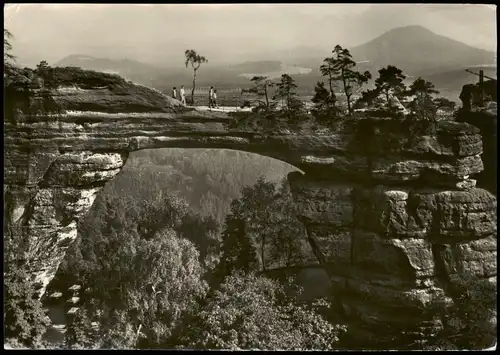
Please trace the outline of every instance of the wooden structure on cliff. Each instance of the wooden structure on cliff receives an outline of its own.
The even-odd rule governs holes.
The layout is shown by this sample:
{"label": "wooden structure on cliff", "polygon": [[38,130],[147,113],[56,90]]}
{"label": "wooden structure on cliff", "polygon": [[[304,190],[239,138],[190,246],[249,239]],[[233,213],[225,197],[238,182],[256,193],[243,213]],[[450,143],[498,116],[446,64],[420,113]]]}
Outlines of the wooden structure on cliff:
{"label": "wooden structure on cliff", "polygon": [[479,84],[483,83],[484,82],[484,78],[486,78],[490,80],[497,80],[495,79],[484,75],[484,70],[480,70],[479,73],[476,73],[470,70],[466,69],[465,70],[466,72],[479,76]]}
{"label": "wooden structure on cliff", "polygon": [[[488,95],[490,100],[497,101],[496,88],[497,83],[497,79],[489,77],[484,75],[484,70],[479,70],[479,74],[467,69],[464,70],[469,73],[474,75],[479,76],[479,80],[476,85],[478,89],[478,104],[481,106],[488,97],[484,94]],[[484,79],[490,79],[485,83]]]}

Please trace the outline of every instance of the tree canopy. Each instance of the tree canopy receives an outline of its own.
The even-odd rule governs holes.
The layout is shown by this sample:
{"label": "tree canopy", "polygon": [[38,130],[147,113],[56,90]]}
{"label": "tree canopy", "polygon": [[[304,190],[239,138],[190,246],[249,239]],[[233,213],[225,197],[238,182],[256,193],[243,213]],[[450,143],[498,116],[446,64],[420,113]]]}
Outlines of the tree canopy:
{"label": "tree canopy", "polygon": [[211,295],[188,327],[183,340],[189,347],[200,348],[239,350],[245,349],[262,350],[335,350],[340,334],[346,329],[341,326],[335,326],[326,321],[316,307],[329,307],[327,301],[319,301],[312,307],[302,304],[295,303],[286,293],[282,284],[267,278],[250,275],[235,274],[227,277],[221,287]]}

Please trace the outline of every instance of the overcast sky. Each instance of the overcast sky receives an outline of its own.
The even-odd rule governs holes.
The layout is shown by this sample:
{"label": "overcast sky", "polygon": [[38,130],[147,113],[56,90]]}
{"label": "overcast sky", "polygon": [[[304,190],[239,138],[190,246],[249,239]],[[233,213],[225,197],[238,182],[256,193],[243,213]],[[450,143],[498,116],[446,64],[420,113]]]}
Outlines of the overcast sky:
{"label": "overcast sky", "polygon": [[80,54],[116,58],[128,58],[149,62],[182,62],[184,49],[194,48],[215,62],[266,59],[266,54],[302,47],[321,50],[330,49],[337,43],[349,47],[364,43],[395,27],[411,25],[421,25],[438,34],[449,37],[479,48],[496,51],[496,11],[493,5],[396,4],[386,5],[360,4],[218,4],[190,5],[145,4],[141,5],[61,4],[8,4],[5,9],[4,26],[16,36],[12,43],[21,63],[31,65],[43,60],[53,63],[70,54]]}

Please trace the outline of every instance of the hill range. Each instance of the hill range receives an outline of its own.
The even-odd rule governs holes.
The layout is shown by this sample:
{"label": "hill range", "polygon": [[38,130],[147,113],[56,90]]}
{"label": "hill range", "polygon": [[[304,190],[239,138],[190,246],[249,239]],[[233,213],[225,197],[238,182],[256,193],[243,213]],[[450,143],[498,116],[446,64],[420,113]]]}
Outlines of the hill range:
{"label": "hill range", "polygon": [[[407,76],[409,82],[420,76],[433,82],[437,89],[441,91],[443,96],[456,100],[463,84],[478,82],[476,76],[465,72],[465,68],[470,68],[477,72],[481,69],[485,70],[485,75],[496,78],[496,53],[472,47],[461,42],[437,34],[421,26],[407,26],[393,29],[366,43],[349,49],[360,70],[369,70],[375,78],[379,69],[390,64],[402,69]],[[251,75],[264,75],[275,79],[285,71],[294,77],[299,88],[312,92],[315,83],[323,79],[319,71],[323,59],[332,53],[324,53],[323,57],[318,56],[318,51],[314,52],[316,57],[308,57],[301,49],[288,54],[286,61],[267,60],[239,63],[224,66],[207,63],[202,66],[197,75],[197,86],[202,87],[213,85],[222,89],[248,86]],[[117,60],[91,57],[86,55],[69,55],[53,65],[60,66],[75,66],[100,71],[116,73],[133,81],[162,90],[168,91],[174,86],[184,85],[189,87],[192,81],[192,70],[180,63],[179,67],[161,67],[129,59]],[[332,48],[336,45],[332,42]]]}

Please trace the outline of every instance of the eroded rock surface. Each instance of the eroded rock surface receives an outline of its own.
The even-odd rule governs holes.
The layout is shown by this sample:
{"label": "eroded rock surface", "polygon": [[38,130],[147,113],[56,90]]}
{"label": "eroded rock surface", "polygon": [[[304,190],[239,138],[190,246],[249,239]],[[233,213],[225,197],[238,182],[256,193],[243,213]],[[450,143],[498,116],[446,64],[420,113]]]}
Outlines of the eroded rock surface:
{"label": "eroded rock surface", "polygon": [[[326,271],[336,303],[349,321],[351,335],[365,344],[405,342],[428,336],[442,325],[431,308],[437,302],[453,302],[449,289],[469,271],[481,278],[496,279],[496,197],[487,191],[476,187],[470,176],[483,171],[482,140],[479,129],[466,123],[443,122],[435,133],[417,135],[407,144],[400,146],[404,136],[386,129],[390,122],[365,120],[362,128],[356,124],[340,132],[318,131],[257,131],[238,127],[234,118],[225,114],[192,111],[176,106],[166,99],[161,109],[155,110],[155,105],[134,98],[133,105],[127,105],[127,98],[107,90],[104,97],[97,92],[104,89],[73,87],[69,89],[59,88],[51,93],[61,110],[58,114],[31,114],[18,105],[4,122],[5,135],[4,184],[4,231],[25,235],[29,242],[29,256],[33,262],[33,281],[42,285],[42,293],[55,274],[67,248],[76,237],[76,222],[90,209],[99,190],[121,170],[130,152],[143,149],[174,147],[179,148],[226,148],[248,151],[283,160],[301,169],[304,173],[293,173],[288,176],[299,217],[307,228],[310,244],[319,265]],[[102,108],[106,100],[114,108],[94,113],[84,108]],[[38,92],[33,89],[24,102],[36,99]],[[124,107],[136,107],[135,112],[118,112]]]}
{"label": "eroded rock surface", "polygon": [[[304,222],[318,258],[325,267],[333,283],[336,297],[361,337],[365,334],[373,334],[373,341],[382,342],[404,329],[413,336],[425,337],[438,327],[431,310],[436,302],[453,302],[447,291],[458,281],[465,278],[470,274],[485,279],[496,278],[496,198],[486,190],[473,188],[466,190],[439,188],[384,186],[376,183],[370,188],[361,184],[339,185],[334,181],[319,181],[297,173],[290,173],[289,179],[299,212],[300,219]],[[379,336],[380,330],[393,329],[396,333]],[[444,265],[444,275],[438,269]]]}
{"label": "eroded rock surface", "polygon": [[480,184],[493,193],[496,194],[497,190],[497,168],[498,164],[497,155],[497,102],[493,101],[489,101],[482,106],[473,106],[468,110],[462,109],[457,118],[458,121],[465,122],[475,126],[479,128],[481,133],[484,153],[481,155],[484,162],[484,170],[477,175],[477,178]]}

